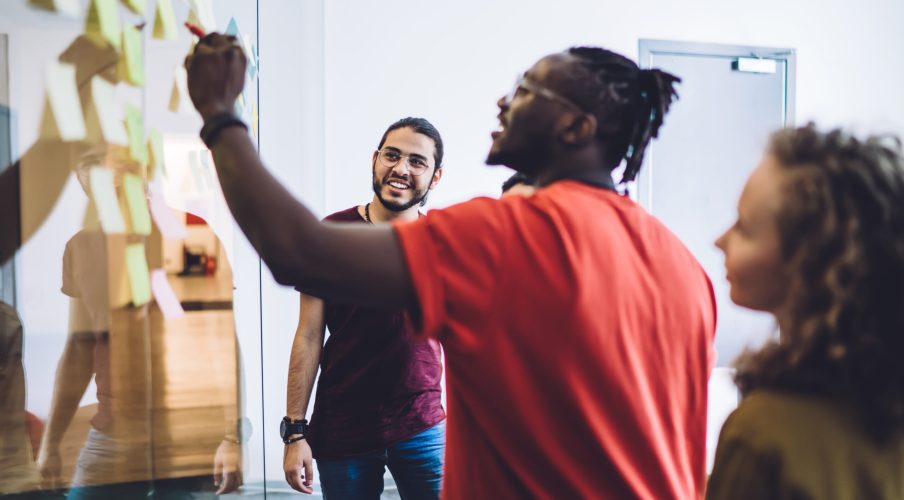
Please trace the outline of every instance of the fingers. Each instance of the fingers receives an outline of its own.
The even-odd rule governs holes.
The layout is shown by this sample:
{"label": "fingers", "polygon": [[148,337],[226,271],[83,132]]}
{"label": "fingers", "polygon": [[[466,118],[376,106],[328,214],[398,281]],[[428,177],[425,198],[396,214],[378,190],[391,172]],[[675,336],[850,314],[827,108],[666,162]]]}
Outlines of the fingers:
{"label": "fingers", "polygon": [[313,483],[313,460],[310,458],[306,458],[304,461],[304,470],[305,474],[304,475],[305,479],[304,483],[309,489]]}
{"label": "fingers", "polygon": [[230,472],[222,475],[222,480],[218,490],[215,494],[220,495],[231,492],[237,489],[240,484],[240,481],[238,477],[238,474],[234,472]]}
{"label": "fingers", "polygon": [[312,474],[309,470],[309,464],[305,464],[305,467],[297,467],[284,470],[287,483],[295,490],[300,492],[309,494],[313,492],[312,483]]}

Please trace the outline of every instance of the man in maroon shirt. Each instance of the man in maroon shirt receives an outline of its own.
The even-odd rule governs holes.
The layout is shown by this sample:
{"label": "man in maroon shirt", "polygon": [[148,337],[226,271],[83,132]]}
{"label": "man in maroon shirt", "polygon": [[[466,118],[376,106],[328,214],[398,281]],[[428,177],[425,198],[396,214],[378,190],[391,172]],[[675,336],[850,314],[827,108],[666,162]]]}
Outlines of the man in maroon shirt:
{"label": "man in maroon shirt", "polygon": [[[286,423],[298,423],[302,432],[285,431],[284,469],[287,481],[297,491],[312,493],[312,459],[316,457],[324,498],[378,498],[383,489],[384,467],[388,466],[403,498],[439,498],[445,434],[440,382],[442,371],[440,347],[436,341],[416,337],[410,320],[403,310],[374,309],[300,294],[300,316],[290,360]],[[423,118],[404,118],[389,126],[372,157],[372,180],[374,195],[370,202],[329,215],[327,221],[367,224],[416,220],[430,190],[436,186],[442,175],[443,144],[437,129]],[[321,371],[309,432],[303,433],[305,415],[319,364]],[[324,346],[325,325],[332,333]]]}

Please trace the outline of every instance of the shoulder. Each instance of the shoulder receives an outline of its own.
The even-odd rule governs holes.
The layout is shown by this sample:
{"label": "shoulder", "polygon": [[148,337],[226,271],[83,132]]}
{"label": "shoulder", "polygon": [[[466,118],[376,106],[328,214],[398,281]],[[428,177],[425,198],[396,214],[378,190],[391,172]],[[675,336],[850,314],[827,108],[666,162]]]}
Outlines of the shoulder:
{"label": "shoulder", "polygon": [[358,205],[339,211],[333,213],[325,217],[323,220],[335,222],[354,222],[363,221],[358,211]]}
{"label": "shoulder", "polygon": [[842,403],[821,397],[770,390],[757,390],[750,394],[728,418],[722,430],[720,441],[742,441],[755,442],[759,448],[782,448],[795,443],[816,443],[821,435],[831,434],[833,435],[846,434],[859,425],[854,411]]}

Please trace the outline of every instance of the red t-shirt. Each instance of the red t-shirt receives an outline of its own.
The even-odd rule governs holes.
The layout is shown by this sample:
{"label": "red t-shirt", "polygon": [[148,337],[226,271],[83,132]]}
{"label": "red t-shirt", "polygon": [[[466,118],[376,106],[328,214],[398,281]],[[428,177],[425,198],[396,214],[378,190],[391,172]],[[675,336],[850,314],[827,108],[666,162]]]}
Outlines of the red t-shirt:
{"label": "red t-shirt", "polygon": [[444,498],[693,498],[701,496],[704,487],[707,389],[715,327],[715,303],[711,285],[701,266],[679,240],[661,223],[625,196],[575,182],[561,181],[527,198],[479,199],[431,213],[417,222],[395,226],[416,291],[422,333],[443,341],[447,365],[447,435]]}

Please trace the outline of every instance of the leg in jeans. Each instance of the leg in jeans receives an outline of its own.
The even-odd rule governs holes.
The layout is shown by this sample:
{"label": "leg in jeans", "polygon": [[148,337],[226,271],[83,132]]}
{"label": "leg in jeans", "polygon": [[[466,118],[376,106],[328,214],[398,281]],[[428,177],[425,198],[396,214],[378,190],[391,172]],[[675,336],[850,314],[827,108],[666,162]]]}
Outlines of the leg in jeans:
{"label": "leg in jeans", "polygon": [[317,459],[317,465],[324,500],[378,500],[384,489],[383,478],[386,462],[386,456],[385,452],[381,452],[346,459],[328,460]]}
{"label": "leg in jeans", "polygon": [[442,474],[445,437],[445,420],[431,428],[392,446],[388,451],[388,466],[398,487],[400,496],[404,500],[439,499]]}

